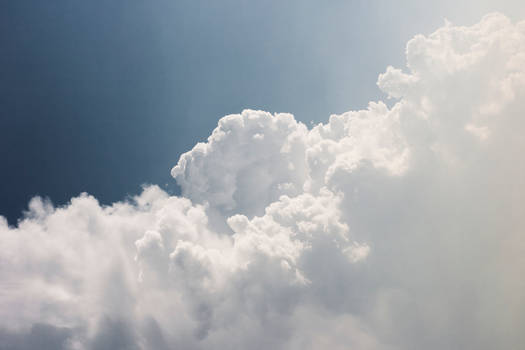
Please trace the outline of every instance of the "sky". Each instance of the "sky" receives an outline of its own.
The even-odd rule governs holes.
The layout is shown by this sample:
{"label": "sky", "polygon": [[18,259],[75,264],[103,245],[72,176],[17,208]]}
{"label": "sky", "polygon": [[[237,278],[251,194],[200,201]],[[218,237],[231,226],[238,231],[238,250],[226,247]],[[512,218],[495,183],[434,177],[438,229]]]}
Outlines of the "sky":
{"label": "sky", "polygon": [[220,117],[248,108],[291,113],[303,123],[325,122],[331,114],[363,108],[369,103],[386,97],[376,86],[377,77],[388,65],[403,66],[405,42],[418,33],[428,34],[443,24],[445,18],[462,25],[473,24],[488,12],[499,10],[515,20],[525,17],[525,6],[517,1],[447,1],[423,3],[419,1],[331,1],[327,4],[315,1],[145,1],[79,1],[61,0],[50,2],[20,0],[1,2],[0,9],[0,154],[3,170],[0,174],[0,212],[14,225],[34,194],[47,197],[60,206],[74,196],[86,191],[107,204],[138,193],[142,184],[158,184],[171,193],[178,193],[179,189],[169,175],[169,170],[181,154],[209,135]]}
{"label": "sky", "polygon": [[420,349],[519,349],[525,346],[525,245],[523,140],[525,101],[525,5],[515,1],[444,1],[437,3],[374,1],[288,2],[120,1],[106,2],[54,1],[19,1],[0,4],[0,161],[0,349],[23,350],[34,348],[80,350],[125,349],[360,349],[381,350]]}

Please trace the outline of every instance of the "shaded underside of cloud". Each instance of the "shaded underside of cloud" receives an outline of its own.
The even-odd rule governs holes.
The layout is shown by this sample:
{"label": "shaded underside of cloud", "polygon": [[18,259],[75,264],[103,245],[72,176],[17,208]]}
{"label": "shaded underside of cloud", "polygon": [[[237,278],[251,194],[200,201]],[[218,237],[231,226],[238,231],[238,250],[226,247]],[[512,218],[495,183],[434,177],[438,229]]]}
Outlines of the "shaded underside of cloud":
{"label": "shaded underside of cloud", "polygon": [[327,123],[308,128],[291,115],[249,110],[222,118],[208,140],[182,155],[172,174],[182,189],[182,197],[170,196],[156,186],[147,186],[138,197],[104,207],[86,193],[57,208],[47,201],[34,197],[24,218],[13,228],[0,216],[0,349],[75,349],[322,349],[465,349],[521,348],[525,343],[525,254],[524,223],[525,167],[520,154],[525,148],[525,22],[513,23],[501,14],[490,14],[469,28],[447,24],[429,36],[416,35],[406,46],[407,69],[386,68],[377,83],[396,103],[371,102],[368,109],[331,116]]}

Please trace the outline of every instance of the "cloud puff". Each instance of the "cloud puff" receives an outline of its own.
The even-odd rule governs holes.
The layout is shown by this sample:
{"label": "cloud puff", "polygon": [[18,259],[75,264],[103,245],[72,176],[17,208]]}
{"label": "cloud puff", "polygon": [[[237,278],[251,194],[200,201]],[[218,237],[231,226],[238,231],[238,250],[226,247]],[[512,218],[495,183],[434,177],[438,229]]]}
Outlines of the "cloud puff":
{"label": "cloud puff", "polygon": [[525,118],[525,21],[515,24],[502,15],[492,13],[470,28],[447,24],[427,37],[418,35],[407,44],[407,71],[389,67],[378,78],[378,86],[396,101],[391,108],[382,102],[370,103],[368,109],[331,116],[328,122],[309,129],[290,115],[248,110],[222,118],[207,142],[182,155],[172,174],[182,189],[182,197],[170,196],[154,185],[132,199],[104,207],[86,193],[57,208],[41,198],[33,198],[23,219],[13,228],[0,216],[0,349],[50,348],[77,349],[246,349],[316,349],[320,348],[399,349],[519,348],[525,343],[524,222],[525,169],[520,152],[525,149]]}

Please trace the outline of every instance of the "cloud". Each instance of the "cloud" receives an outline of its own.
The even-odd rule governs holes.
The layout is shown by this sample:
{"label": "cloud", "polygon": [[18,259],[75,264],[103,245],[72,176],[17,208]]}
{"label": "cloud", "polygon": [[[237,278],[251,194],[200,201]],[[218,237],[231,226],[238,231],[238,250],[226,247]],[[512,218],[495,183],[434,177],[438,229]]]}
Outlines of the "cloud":
{"label": "cloud", "polygon": [[248,110],[222,118],[210,138],[183,155],[171,172],[182,189],[182,197],[170,196],[156,186],[145,187],[141,195],[103,207],[92,197],[84,193],[62,208],[35,197],[23,219],[13,228],[0,216],[0,349],[28,349],[39,343],[46,348],[83,349],[218,349],[315,349],[322,348],[399,349],[520,348],[525,342],[524,223],[525,167],[520,154],[525,148],[525,118],[525,22],[513,23],[501,14],[491,14],[469,28],[447,24],[429,36],[416,35],[407,45],[407,71],[389,67],[378,78],[378,86],[396,101],[391,108],[382,102],[372,102],[367,109],[331,116],[328,122],[309,129],[290,115]]}

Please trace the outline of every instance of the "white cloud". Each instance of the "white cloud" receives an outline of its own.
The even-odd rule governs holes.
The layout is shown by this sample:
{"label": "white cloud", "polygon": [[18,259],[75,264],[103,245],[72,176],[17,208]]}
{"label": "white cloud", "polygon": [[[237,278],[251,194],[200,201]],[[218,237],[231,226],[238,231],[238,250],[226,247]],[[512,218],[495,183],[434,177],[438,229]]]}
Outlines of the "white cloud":
{"label": "white cloud", "polygon": [[397,101],[391,108],[381,102],[370,104],[368,109],[331,116],[329,122],[309,129],[290,115],[247,110],[241,114],[223,117],[208,140],[183,155],[171,172],[182,188],[183,197],[171,197],[154,185],[132,200],[103,207],[88,194],[73,198],[67,206],[56,208],[37,197],[31,201],[25,218],[12,228],[0,216],[0,348],[28,349],[37,344],[50,348],[91,349],[128,348],[151,349],[271,348],[282,349],[355,348],[366,349],[513,349],[525,345],[524,221],[525,169],[520,153],[525,147],[525,119],[525,22],[514,24],[502,15],[492,13],[470,28],[447,24],[428,37],[418,35],[407,44],[407,72],[390,67],[378,78],[378,86]]}

